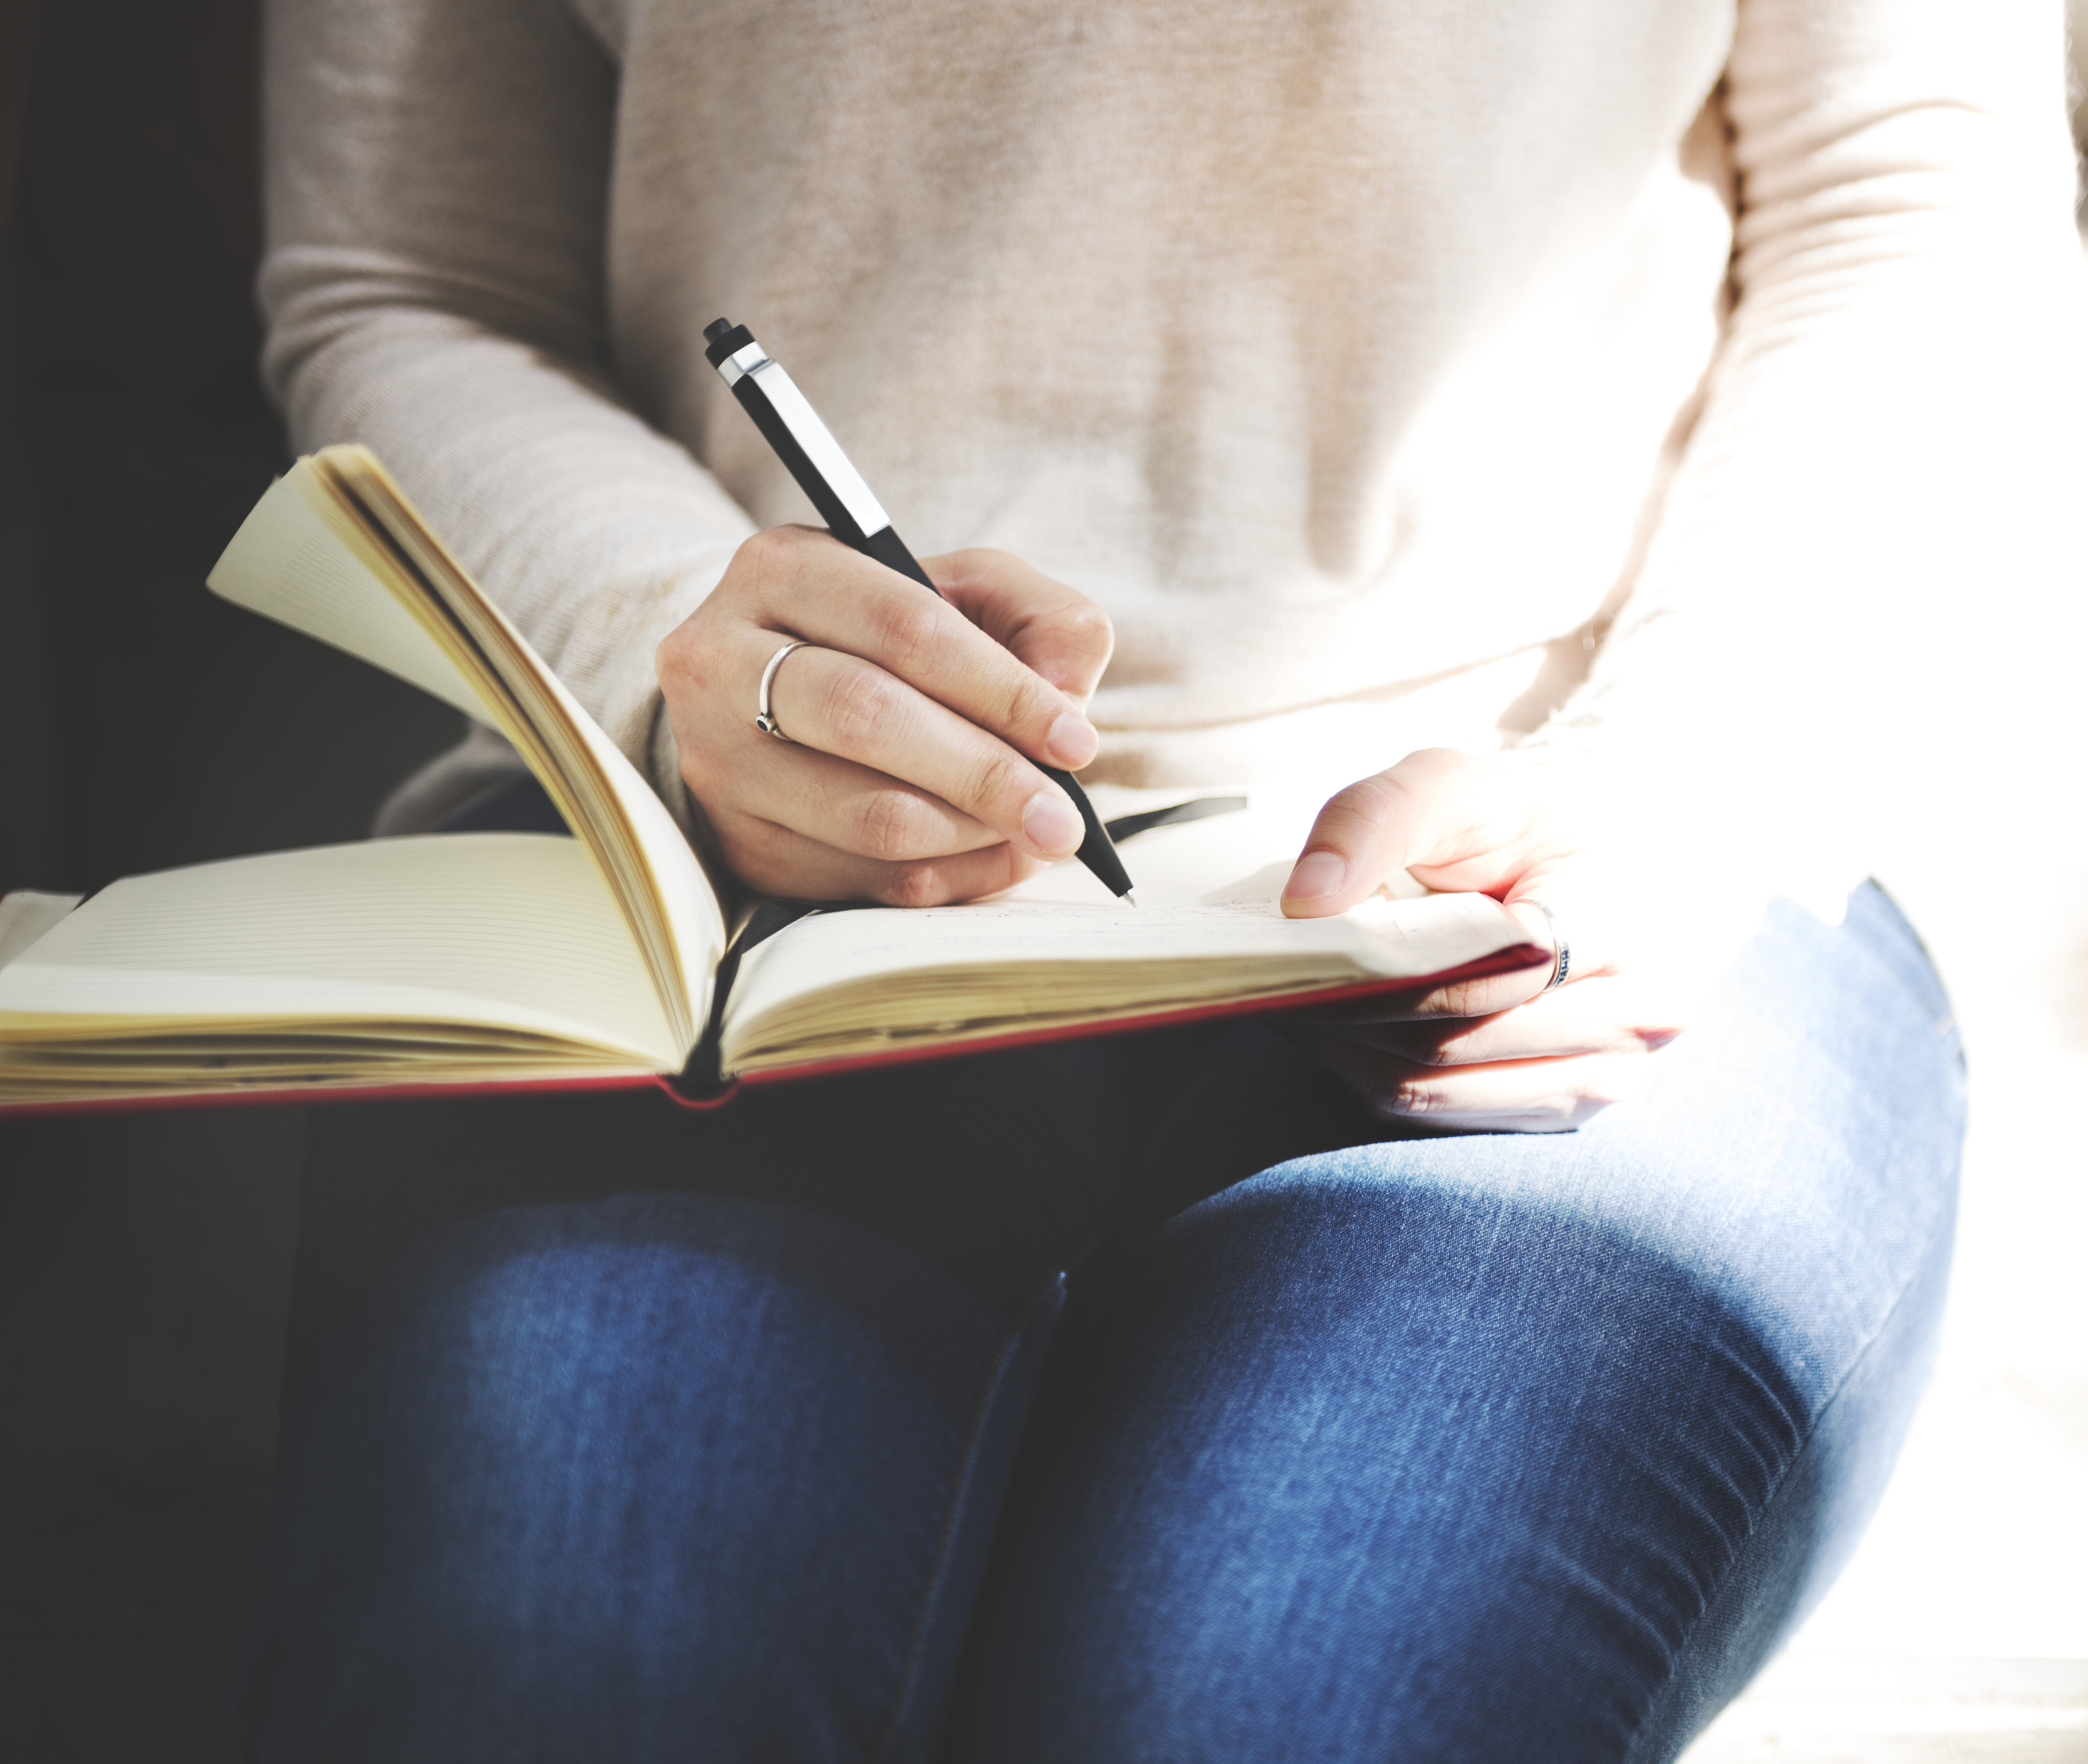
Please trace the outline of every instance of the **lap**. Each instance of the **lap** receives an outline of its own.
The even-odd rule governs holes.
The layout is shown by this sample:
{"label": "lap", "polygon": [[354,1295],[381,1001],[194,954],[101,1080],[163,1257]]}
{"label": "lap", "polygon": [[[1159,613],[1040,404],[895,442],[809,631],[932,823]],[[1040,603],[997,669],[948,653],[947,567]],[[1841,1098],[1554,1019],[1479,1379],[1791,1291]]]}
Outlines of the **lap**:
{"label": "lap", "polygon": [[[715,1755],[866,1756],[892,1739],[913,1744],[939,1714],[1060,1295],[1059,1273],[1109,1235],[1281,1155],[1367,1130],[1342,1098],[1266,1031],[1247,1028],[1080,1044],[739,1097],[722,1111],[695,1114],[649,1096],[531,1098],[336,1109],[313,1128],[266,1594],[246,1647],[237,1701],[255,1753],[441,1758],[678,1755],[682,1736],[705,1733]],[[1170,1111],[1200,1121],[1205,1137],[1176,1130]]]}
{"label": "lap", "polygon": [[[1421,1686],[1466,1711],[1499,1662],[1601,1659],[1586,1696],[1558,1716],[1620,1745],[1711,1698],[1748,1642],[1702,1642],[1755,1627],[1830,1526],[1814,1523],[1729,1612],[1775,1492],[1803,1484],[1807,1447],[1946,1239],[1955,1097],[1918,951],[1863,919],[1837,934],[1793,923],[1757,945],[1718,1021],[1668,1050],[1654,1095],[1560,1137],[1370,1138],[1335,1092],[1265,1030],[1115,1043],[738,1102],[715,1118],[571,1103],[341,1112],[325,1131],[311,1185],[274,1564],[242,1693],[250,1732],[293,1738],[350,1707],[413,1710],[413,1683],[445,1682],[449,1707],[524,1712],[535,1745],[422,1742],[425,1756],[649,1755],[662,1732],[713,1733],[721,1758],[772,1750],[786,1709],[810,1755],[866,1756],[930,1732],[969,1630],[957,1748],[992,1757],[1354,1755],[1375,1722],[1431,1719]],[[1022,1432],[1059,1268],[1094,1257],[1076,1288],[1044,1404]],[[1287,1751],[1234,1723],[1249,1692],[1332,1746]],[[1874,1457],[1911,1380],[1901,1372],[1861,1432]],[[543,1726],[548,1702],[577,1722],[568,1746]],[[972,1591],[990,1542],[999,1552],[976,1620]],[[1020,1436],[1024,1468],[1004,1515],[999,1493]]]}

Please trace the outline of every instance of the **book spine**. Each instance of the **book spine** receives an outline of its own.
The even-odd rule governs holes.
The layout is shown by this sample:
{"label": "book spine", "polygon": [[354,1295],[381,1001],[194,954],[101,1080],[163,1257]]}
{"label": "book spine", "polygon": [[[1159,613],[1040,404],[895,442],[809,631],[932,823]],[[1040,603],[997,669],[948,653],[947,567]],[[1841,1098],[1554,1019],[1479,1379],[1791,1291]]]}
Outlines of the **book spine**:
{"label": "book spine", "polygon": [[734,1081],[725,1077],[721,1070],[721,1047],[724,1013],[743,957],[754,948],[802,918],[812,915],[849,910],[866,903],[847,902],[816,903],[769,898],[759,901],[722,958],[713,977],[711,1008],[707,1022],[680,1074],[661,1080],[671,1095],[691,1107],[712,1107],[734,1089]]}

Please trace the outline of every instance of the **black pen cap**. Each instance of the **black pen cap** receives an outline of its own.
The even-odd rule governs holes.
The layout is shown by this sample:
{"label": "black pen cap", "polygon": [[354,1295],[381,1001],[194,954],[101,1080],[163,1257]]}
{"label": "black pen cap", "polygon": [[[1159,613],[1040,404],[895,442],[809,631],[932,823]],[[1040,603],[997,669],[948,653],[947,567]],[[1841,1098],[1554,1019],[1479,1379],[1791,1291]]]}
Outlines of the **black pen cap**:
{"label": "black pen cap", "polygon": [[706,358],[714,369],[729,358],[754,342],[754,339],[745,326],[734,325],[729,319],[721,317],[706,327],[704,334],[707,340]]}

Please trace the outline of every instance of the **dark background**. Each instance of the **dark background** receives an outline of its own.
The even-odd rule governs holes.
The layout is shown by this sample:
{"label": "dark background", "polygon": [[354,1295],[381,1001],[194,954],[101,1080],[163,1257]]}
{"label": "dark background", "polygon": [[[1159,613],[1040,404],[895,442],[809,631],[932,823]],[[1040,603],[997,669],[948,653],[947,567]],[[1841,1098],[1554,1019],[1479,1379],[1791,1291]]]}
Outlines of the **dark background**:
{"label": "dark background", "polygon": [[[259,387],[252,278],[259,242],[255,0],[0,0],[0,886],[88,892],[121,875],[235,854],[360,837],[389,785],[460,732],[456,714],[362,665],[209,597],[203,577],[287,454],[281,428]],[[296,1198],[300,1111],[265,1108],[0,1123],[0,1757],[15,1763],[231,1758],[223,1685],[250,1589],[266,1505]]]}

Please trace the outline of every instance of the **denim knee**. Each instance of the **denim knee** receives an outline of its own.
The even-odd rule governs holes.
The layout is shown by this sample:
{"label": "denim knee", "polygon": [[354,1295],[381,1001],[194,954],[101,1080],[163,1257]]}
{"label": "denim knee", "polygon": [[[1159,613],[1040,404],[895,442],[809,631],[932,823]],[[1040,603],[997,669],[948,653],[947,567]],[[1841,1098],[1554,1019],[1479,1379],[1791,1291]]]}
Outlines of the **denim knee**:
{"label": "denim knee", "polygon": [[[298,1393],[287,1428],[266,1593],[242,1661],[237,1700],[250,1755],[272,1758],[870,1758],[903,1725],[952,1549],[953,1514],[978,1480],[979,1411],[1008,1360],[1008,1329],[973,1298],[912,1258],[839,1224],[750,1202],[657,1196],[500,1214],[427,1244],[376,1305],[362,1352],[337,1356],[320,1386]],[[975,1519],[991,1526],[994,1497],[976,1497]]]}
{"label": "denim knee", "polygon": [[1881,897],[1859,901],[1840,930],[1791,912],[1771,923],[1709,1020],[1668,1051],[1648,1093],[1574,1135],[1450,1137],[1356,1147],[1281,1166],[1186,1212],[1081,1303],[1033,1434],[967,1662],[951,1757],[959,1760],[1394,1756],[1417,1760],[1491,1758],[1508,1734],[1518,1755],[1594,1762],[1667,1757],[1748,1673],[1833,1565],[1877,1492],[1921,1381],[1948,1267],[1963,1096],[1955,1040],[1919,948]]}
{"label": "denim knee", "polygon": [[[1805,1446],[1816,1406],[1776,1342],[1696,1271],[1583,1215],[1465,1194],[1251,1184],[1183,1218],[1127,1302],[1055,1375],[1016,1493],[964,1680],[952,1758],[1012,1761],[1298,1756],[1470,1759],[1511,1733],[1519,1755],[1594,1762],[1624,1757]],[[1838,1503],[1824,1501],[1757,1573],[1757,1591],[1785,1606]],[[1900,1366],[1898,1393],[1910,1395],[1919,1369]]]}
{"label": "denim knee", "polygon": [[[1205,1757],[1317,1757],[1473,1758],[1478,1733],[1514,1734],[1527,1755],[1559,1760],[1619,1757],[1639,1710],[1688,1629],[1693,1590],[1734,1549],[1795,1449],[1801,1406],[1772,1356],[1685,1274],[1610,1233],[1538,1208],[1363,1184],[1247,1184],[1179,1221],[1134,1295],[1055,1377],[967,1669],[955,1758],[1142,1762]],[[1053,1698],[1050,1683],[1080,1683],[1078,1700]],[[1102,1471],[1136,1459],[1136,1477]]]}

